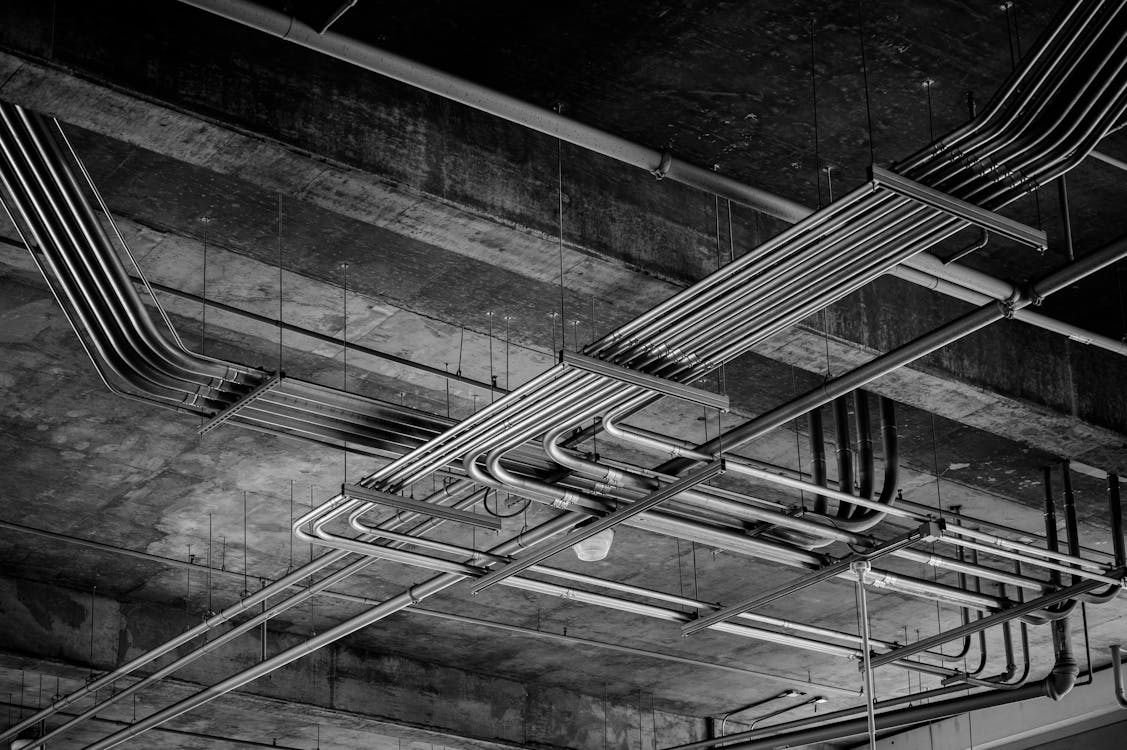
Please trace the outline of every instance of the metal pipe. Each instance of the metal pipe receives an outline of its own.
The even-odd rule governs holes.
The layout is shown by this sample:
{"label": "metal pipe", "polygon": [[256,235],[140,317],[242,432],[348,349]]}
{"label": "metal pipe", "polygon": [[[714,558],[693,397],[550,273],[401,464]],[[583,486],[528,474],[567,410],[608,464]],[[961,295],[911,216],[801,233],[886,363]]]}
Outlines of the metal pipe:
{"label": "metal pipe", "polygon": [[1094,150],[1088,153],[1089,157],[1114,167],[1120,170],[1127,171],[1127,162],[1098,151]]}
{"label": "metal pipe", "polygon": [[1122,660],[1120,652],[1121,647],[1118,643],[1110,645],[1111,657],[1111,666],[1114,682],[1114,692],[1115,698],[1119,706],[1123,708],[1127,708],[1127,693],[1125,693],[1122,671]]}
{"label": "metal pipe", "polygon": [[[817,485],[825,487],[827,483],[827,471],[824,438],[824,430],[821,407],[816,407],[808,412],[809,438],[811,453],[811,466],[812,482]],[[826,496],[816,493],[814,497],[814,512],[822,515],[826,514],[828,506]]]}
{"label": "metal pipe", "polygon": [[[1078,557],[1080,548],[1078,522],[1075,501],[1075,497],[1072,486],[1070,463],[1066,459],[1062,464],[1061,468],[1064,490],[1064,503],[1066,538],[1069,556]],[[1075,584],[1079,579],[1077,575],[1073,574],[1071,580]]]}
{"label": "metal pipe", "polygon": [[851,566],[856,576],[856,593],[862,644],[862,667],[870,746],[871,750],[875,750],[876,738],[875,700],[874,689],[873,669],[871,664],[870,627],[865,586],[867,575],[871,567],[869,561],[857,561]]}
{"label": "metal pipe", "polygon": [[[414,586],[361,613],[274,656],[152,714],[111,735],[88,746],[88,750],[106,750],[211,700],[232,691],[343,637],[452,586],[464,579],[464,575],[453,573],[443,573]],[[564,513],[515,538],[496,546],[489,551],[500,556],[514,552],[524,543],[534,543],[569,527],[574,522]]]}
{"label": "metal pipe", "polygon": [[669,179],[733,201],[788,221],[799,221],[808,213],[803,206],[702,168],[674,159],[669,153],[647,148],[507,95],[329,31],[322,34],[296,18],[244,0],[181,0],[187,4],[257,30],[503,119],[645,170],[660,179]]}
{"label": "metal pipe", "polygon": [[[853,444],[850,423],[848,403],[846,396],[840,396],[832,402],[834,417],[837,466],[839,491],[849,495],[855,494],[853,463]],[[839,501],[836,515],[840,519],[848,519],[852,513],[855,506],[847,502]]]}
{"label": "metal pipe", "polygon": [[[698,452],[711,454],[723,446],[725,450],[733,450],[807,412],[910,362],[1008,315],[1010,309],[1023,307],[1108,266],[1127,255],[1127,237],[1123,237],[1033,284],[1033,299],[1016,299],[1009,306],[998,303],[979,308],[904,345],[879,356],[844,375],[830,380],[801,396],[717,437],[698,446]],[[682,459],[675,459],[658,467],[662,472],[674,474],[687,468],[693,462]]]}
{"label": "metal pipe", "polygon": [[723,715],[717,735],[720,736],[724,735],[726,725],[730,717],[748,710],[759,707],[773,701],[788,698],[801,696],[805,693],[792,689],[788,689],[776,695],[760,700],[751,703],[732,710]]}
{"label": "metal pipe", "polygon": [[[898,550],[894,555],[927,565],[955,570],[1038,591],[1045,591],[1045,585],[1039,581],[1009,574],[947,557],[910,550]],[[725,462],[731,471],[796,489],[816,492],[819,488],[802,480],[770,472],[751,465],[737,457],[729,455]],[[742,515],[793,529],[817,533],[818,526],[775,511],[745,509]],[[879,501],[856,498],[855,503],[882,513],[891,513],[916,520],[923,520],[929,515],[898,508],[890,509]],[[638,437],[634,429],[617,424],[617,414],[609,414],[603,423],[608,433],[633,441]],[[1007,556],[1050,569],[1062,566],[1017,554],[998,551],[1001,556]],[[822,533],[856,545],[865,541],[858,536],[842,531],[827,530]],[[1082,577],[1114,585],[1119,583],[1118,579],[1104,574],[1085,571]],[[954,526],[952,532],[995,541],[997,537]],[[847,502],[854,497],[839,490],[825,488],[825,493],[841,502]],[[984,545],[953,538],[945,537],[943,541],[960,546],[989,549]],[[644,439],[645,444],[657,447],[670,446],[655,436]],[[695,459],[706,457],[703,453],[683,451],[682,455]],[[851,522],[836,520],[833,525],[848,527]],[[740,508],[727,506],[731,512],[739,513]],[[1087,566],[1102,570],[1100,566],[1088,563]],[[1077,560],[1070,556],[1063,556],[1064,560]],[[1028,548],[1035,553],[1044,551]]]}
{"label": "metal pipe", "polygon": [[[875,718],[875,728],[877,732],[938,720],[950,716],[1009,704],[1042,696],[1045,690],[1039,682],[1013,691],[999,690],[935,703],[925,704],[879,714]],[[868,731],[868,718],[864,717],[829,723],[823,717],[815,727],[787,731],[789,724],[776,725],[762,731],[757,735],[747,734],[744,741],[724,745],[725,750],[771,750],[778,747],[802,746],[827,740],[863,735]]]}
{"label": "metal pipe", "polygon": [[1125,548],[1122,504],[1120,496],[1119,475],[1109,472],[1107,476],[1109,513],[1111,529],[1114,563],[1117,568],[1127,567],[1127,548]]}
{"label": "metal pipe", "polygon": [[1036,599],[1021,603],[956,628],[876,656],[873,660],[873,666],[878,667],[898,659],[902,659],[924,649],[931,649],[949,641],[1016,618],[1073,598],[1077,595],[1092,591],[1102,584],[1095,581],[1082,582],[1044,595]]}
{"label": "metal pipe", "polygon": [[[671,157],[575,122],[552,111],[534,106],[332,33],[321,35],[296,19],[245,1],[184,0],[189,4],[242,24],[459,102],[644,169],[741,203],[792,222],[798,222],[813,213],[813,209],[720,176],[713,172],[674,162]],[[983,287],[997,289],[1001,282],[969,269],[948,267],[946,274],[960,278],[961,285],[980,291]],[[1007,83],[1006,94],[991,105],[993,111],[1016,92],[1018,77]],[[938,259],[916,257],[904,260],[904,266],[921,270],[920,264]],[[967,135],[948,137],[938,150],[949,148]],[[1050,320],[1033,313],[1029,322],[1038,325]],[[1079,330],[1072,333],[1080,340],[1089,340],[1089,336]],[[1002,291],[992,296],[1005,299],[1011,293]],[[1062,33],[1063,26],[1054,28],[1053,34]],[[1095,158],[1104,158],[1103,154],[1095,153]]]}
{"label": "metal pipe", "polygon": [[[1044,511],[1043,515],[1044,519],[1046,542],[1048,549],[1054,552],[1058,551],[1058,536],[1055,500],[1051,484],[1052,468],[1046,465],[1043,469]],[[1059,588],[1061,584],[1061,575],[1059,571],[1050,571],[1050,581],[1054,588]]]}
{"label": "metal pipe", "polygon": [[[727,432],[721,437],[707,441],[697,448],[700,452],[711,453],[720,449],[735,450],[754,439],[782,426],[798,416],[868,383],[873,380],[1005,317],[1007,309],[999,304],[991,304],[975,310],[896,349],[881,355],[845,374],[829,380],[820,386],[795,399]],[[660,471],[673,474],[683,470],[693,463],[682,459],[675,459],[659,467]]]}

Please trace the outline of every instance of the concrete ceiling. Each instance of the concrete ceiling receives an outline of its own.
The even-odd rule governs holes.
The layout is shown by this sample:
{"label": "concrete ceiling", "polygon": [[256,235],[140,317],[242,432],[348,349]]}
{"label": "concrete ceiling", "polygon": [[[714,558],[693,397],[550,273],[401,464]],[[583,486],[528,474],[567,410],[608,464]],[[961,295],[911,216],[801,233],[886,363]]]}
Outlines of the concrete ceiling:
{"label": "concrete ceiling", "polygon": [[[437,428],[466,417],[496,397],[484,385],[516,386],[550,366],[556,350],[590,342],[784,229],[786,222],[614,162],[173,2],[10,2],[0,8],[0,98],[58,117],[189,349],[407,406]],[[0,418],[0,465],[4,470],[0,547],[0,679],[14,718],[176,634],[319,553],[291,536],[293,516],[385,463],[378,457],[227,426],[198,438],[199,419],[116,397],[104,388],[10,223],[0,223],[0,384],[9,407]],[[546,9],[535,3],[358,2],[332,29],[564,114],[813,207],[841,194],[864,182],[871,147],[879,164],[895,163],[967,119],[967,91],[984,104],[1013,68],[1006,18],[995,2],[868,2],[862,36],[855,3],[584,2]],[[792,688],[830,699],[819,711],[857,705],[860,679],[854,662],[714,632],[682,639],[677,625],[498,586],[472,598],[464,583],[257,682],[127,746],[226,747],[228,742],[296,747],[668,747],[705,736],[705,719]],[[1036,533],[1041,523],[1041,467],[1072,458],[1084,544],[1110,551],[1102,471],[1127,472],[1124,359],[1015,321],[1003,321],[873,383],[870,390],[898,401],[902,497]],[[734,407],[721,426],[732,426],[970,309],[963,303],[885,276],[727,366],[723,380]],[[583,565],[567,552],[552,565],[707,602],[726,602],[795,577],[797,570],[631,528],[620,528],[607,561]],[[380,562],[268,625],[265,649],[274,654],[427,577],[425,571]],[[1122,234],[1123,172],[1089,159],[1068,176],[1075,248],[1083,256]],[[964,264],[1022,284],[1067,263],[1055,188],[1006,211],[1049,232],[1046,253],[993,243]],[[1116,339],[1127,335],[1121,263],[1047,301],[1041,312]],[[873,637],[904,643],[959,623],[958,609],[880,591],[873,596]],[[248,636],[138,697],[138,715],[255,662],[263,644]],[[766,607],[765,614],[856,633],[852,587],[827,583]],[[780,466],[809,469],[805,422],[754,441],[744,455]],[[637,422],[697,442],[716,435],[716,415],[665,403]],[[1093,661],[1102,664],[1127,615],[1122,599],[1086,612]],[[1021,53],[1048,27],[1060,3],[1021,2],[1016,21]],[[82,747],[135,713],[129,700],[50,747]],[[549,507],[501,495],[505,535],[551,516]],[[938,686],[938,679],[878,671],[879,698]],[[653,466],[662,460],[598,439],[578,448]],[[1030,629],[1035,676],[1053,663],[1047,628]],[[954,584],[953,573],[895,560],[890,570]],[[494,535],[466,529],[439,536],[480,550]],[[285,8],[313,21],[338,5],[308,1]],[[1004,668],[1000,634],[990,632],[987,675]],[[756,484],[754,495],[796,507],[804,498]],[[1127,132],[1099,144],[1109,156],[1127,158]],[[942,257],[974,239],[969,232],[935,251]],[[811,27],[817,97],[817,142],[811,81]],[[256,314],[321,336],[279,330]],[[864,43],[870,83],[863,87],[860,44]]]}

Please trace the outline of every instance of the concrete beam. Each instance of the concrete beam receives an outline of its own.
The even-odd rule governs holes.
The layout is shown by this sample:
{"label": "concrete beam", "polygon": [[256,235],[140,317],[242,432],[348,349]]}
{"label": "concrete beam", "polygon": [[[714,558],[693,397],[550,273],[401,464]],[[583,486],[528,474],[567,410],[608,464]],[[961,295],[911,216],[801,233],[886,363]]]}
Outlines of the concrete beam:
{"label": "concrete beam", "polygon": [[[499,205],[489,209],[431,193],[427,187],[302,153],[289,146],[10,54],[0,53],[0,95],[90,130],[308,204],[335,215],[378,228],[469,263],[500,269],[518,284],[520,277],[549,289],[559,285],[561,256],[557,238],[539,220]],[[1088,351],[1059,338],[1007,322],[927,362],[876,385],[876,389],[912,405],[1045,451],[1124,471],[1121,426],[1127,424],[1115,394],[1100,389],[1114,378],[1097,375],[1119,365],[1110,354]],[[603,195],[625,216],[673,201],[697,207],[669,218],[650,212],[635,236],[609,237],[586,217],[578,230],[571,231],[561,253],[569,307],[584,325],[606,330],[651,306],[715,263],[714,250],[707,247],[712,202],[679,186],[639,182],[630,198]],[[954,313],[960,303],[937,299],[902,282],[885,280],[877,292],[864,292],[834,308],[831,357],[840,365],[858,361],[905,335],[905,313],[912,321]],[[815,326],[799,326],[785,346],[768,342],[758,351],[782,362],[817,372],[824,371],[825,339]],[[989,365],[1008,349],[1046,353],[1037,369],[1015,371]],[[481,309],[439,313],[449,323],[467,321],[471,329],[483,329]],[[671,266],[670,254],[640,255],[646,245],[677,246],[687,251]],[[525,311],[526,327],[546,312],[532,307]],[[482,164],[498,158],[498,154],[476,153]],[[416,287],[398,285],[404,296]],[[587,312],[597,299],[598,316]],[[573,180],[573,192],[588,188]],[[618,291],[632,289],[628,299]]]}

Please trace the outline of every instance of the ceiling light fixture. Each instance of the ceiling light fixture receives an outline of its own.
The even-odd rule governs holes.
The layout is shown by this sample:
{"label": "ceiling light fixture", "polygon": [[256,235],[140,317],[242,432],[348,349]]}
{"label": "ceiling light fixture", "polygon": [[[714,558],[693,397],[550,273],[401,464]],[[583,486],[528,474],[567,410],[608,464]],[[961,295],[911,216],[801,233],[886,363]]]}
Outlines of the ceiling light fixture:
{"label": "ceiling light fixture", "polygon": [[[608,528],[579,542],[572,547],[579,560],[586,562],[600,561],[606,558],[609,553],[614,537],[613,529]],[[597,519],[591,518],[580,523],[574,528],[579,529],[594,522]]]}

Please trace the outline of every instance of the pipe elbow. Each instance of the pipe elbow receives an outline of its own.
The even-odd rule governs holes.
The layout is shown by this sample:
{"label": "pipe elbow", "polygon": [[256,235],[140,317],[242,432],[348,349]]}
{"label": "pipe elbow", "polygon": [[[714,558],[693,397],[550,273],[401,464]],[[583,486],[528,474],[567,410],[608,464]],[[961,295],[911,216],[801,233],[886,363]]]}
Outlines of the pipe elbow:
{"label": "pipe elbow", "polygon": [[1049,675],[1045,677],[1042,683],[1045,696],[1057,702],[1070,692],[1074,686],[1080,672],[1078,663],[1072,656],[1063,656],[1058,659]]}

